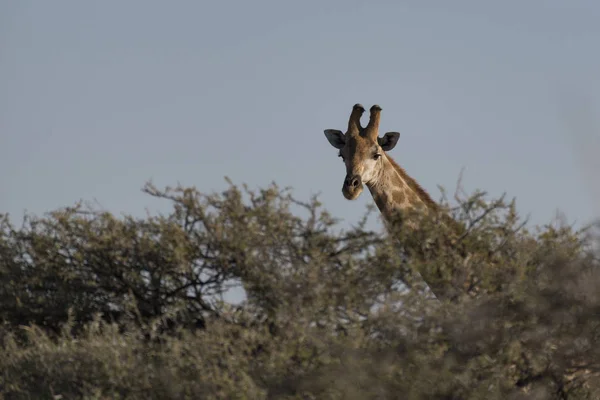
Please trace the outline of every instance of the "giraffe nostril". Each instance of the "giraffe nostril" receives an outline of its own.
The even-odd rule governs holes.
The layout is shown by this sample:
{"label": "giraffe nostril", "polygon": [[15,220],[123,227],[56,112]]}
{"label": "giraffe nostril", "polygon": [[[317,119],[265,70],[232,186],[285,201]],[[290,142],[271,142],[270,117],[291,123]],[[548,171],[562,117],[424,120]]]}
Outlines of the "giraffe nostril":
{"label": "giraffe nostril", "polygon": [[358,175],[353,175],[355,176],[348,177],[346,178],[345,183],[346,186],[351,188],[354,189],[360,186],[361,184],[361,177]]}

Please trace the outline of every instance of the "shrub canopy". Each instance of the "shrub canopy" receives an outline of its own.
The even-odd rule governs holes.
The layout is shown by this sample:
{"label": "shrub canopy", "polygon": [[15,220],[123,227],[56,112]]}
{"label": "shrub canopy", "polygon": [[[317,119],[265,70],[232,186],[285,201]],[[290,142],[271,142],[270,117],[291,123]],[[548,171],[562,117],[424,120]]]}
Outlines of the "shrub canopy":
{"label": "shrub canopy", "polygon": [[[559,223],[528,230],[518,215],[514,201],[488,200],[483,192],[457,199],[455,208],[444,207],[461,228],[458,232],[439,222],[440,215],[411,215],[420,220],[416,231],[400,224],[384,234],[365,230],[366,215],[355,228],[341,230],[338,222],[313,198],[305,202],[296,200],[288,190],[272,185],[257,192],[231,184],[225,192],[207,195],[188,187],[161,190],[147,183],[145,193],[172,203],[171,213],[140,218],[120,217],[80,205],[54,211],[43,217],[26,216],[19,228],[6,215],[0,219],[0,372],[0,391],[6,398],[169,399],[587,399],[600,398],[600,346],[600,279],[597,239],[592,228],[578,231]],[[246,293],[241,304],[229,304],[222,296],[236,286]]]}

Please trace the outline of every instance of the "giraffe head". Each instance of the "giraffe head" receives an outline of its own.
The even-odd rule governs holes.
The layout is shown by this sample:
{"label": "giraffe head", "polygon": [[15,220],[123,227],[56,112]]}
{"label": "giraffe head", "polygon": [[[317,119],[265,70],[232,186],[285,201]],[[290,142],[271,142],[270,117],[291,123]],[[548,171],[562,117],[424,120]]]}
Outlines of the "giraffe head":
{"label": "giraffe head", "polygon": [[351,200],[357,199],[363,189],[363,184],[374,184],[380,176],[384,165],[384,153],[394,148],[400,136],[399,132],[387,132],[382,137],[378,137],[380,114],[382,109],[377,105],[372,106],[370,110],[370,119],[368,124],[364,129],[361,125],[360,119],[365,110],[362,105],[356,103],[353,108],[349,119],[348,128],[345,134],[341,130],[329,129],[324,130],[326,138],[332,146],[339,150],[339,155],[342,159],[346,168],[346,174],[342,188],[342,193],[346,199]]}

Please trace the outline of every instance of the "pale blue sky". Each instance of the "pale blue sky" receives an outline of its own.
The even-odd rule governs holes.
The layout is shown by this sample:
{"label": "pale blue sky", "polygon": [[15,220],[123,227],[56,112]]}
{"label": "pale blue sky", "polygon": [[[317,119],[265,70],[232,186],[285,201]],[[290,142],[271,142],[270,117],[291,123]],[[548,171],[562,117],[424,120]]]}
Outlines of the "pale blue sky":
{"label": "pale blue sky", "polygon": [[600,170],[600,50],[600,2],[591,0],[483,1],[267,1],[55,1],[0,0],[0,211],[19,219],[25,209],[37,214],[81,200],[96,200],[109,211],[142,215],[145,208],[167,210],[139,190],[149,178],[160,187],[180,183],[209,192],[225,188],[224,175],[257,188],[275,181],[282,186],[292,186],[302,200],[317,192],[327,208],[350,223],[355,222],[372,200],[366,191],[356,203],[345,200],[340,192],[345,168],[323,135],[324,128],[344,129],[352,105],[359,102],[368,107],[377,102],[383,109],[381,130],[399,130],[403,136],[391,155],[437,199],[439,184],[452,190],[463,166],[466,190],[481,189],[517,197],[519,209],[536,223],[548,222],[559,208],[570,221],[585,222],[600,214],[600,184],[593,171]]}

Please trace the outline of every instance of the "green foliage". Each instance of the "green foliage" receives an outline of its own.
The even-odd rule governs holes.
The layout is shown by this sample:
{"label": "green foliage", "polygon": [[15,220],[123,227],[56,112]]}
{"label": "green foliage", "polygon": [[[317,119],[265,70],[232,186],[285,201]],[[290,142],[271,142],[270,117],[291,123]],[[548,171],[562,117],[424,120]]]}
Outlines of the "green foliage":
{"label": "green foliage", "polygon": [[[303,203],[275,185],[256,192],[233,185],[221,194],[205,195],[192,188],[159,189],[149,184],[143,190],[151,196],[172,202],[172,211],[167,215],[120,218],[79,205],[36,217],[28,216],[18,229],[5,215],[0,222],[0,340],[0,392],[6,399],[126,399],[522,399],[599,399],[600,278],[596,238],[590,231],[574,232],[570,227],[550,225],[531,232],[524,228],[513,201],[487,200],[482,192],[457,200],[458,206],[447,210],[454,220],[434,215],[414,214],[418,229],[396,224],[385,235],[365,230],[366,216],[357,227],[343,231],[315,198]],[[239,305],[229,304],[221,296],[234,285],[244,289],[247,299]],[[432,299],[423,284],[423,278],[439,299]]]}

